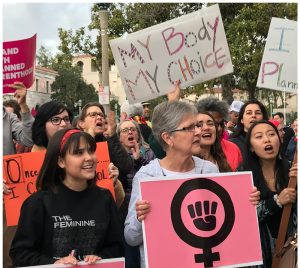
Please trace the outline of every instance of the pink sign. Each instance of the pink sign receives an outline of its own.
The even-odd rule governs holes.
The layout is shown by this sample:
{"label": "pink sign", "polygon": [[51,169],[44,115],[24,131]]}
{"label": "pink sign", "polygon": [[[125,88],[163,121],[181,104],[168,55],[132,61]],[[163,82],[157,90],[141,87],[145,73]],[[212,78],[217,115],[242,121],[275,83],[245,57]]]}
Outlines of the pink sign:
{"label": "pink sign", "polygon": [[36,33],[34,36],[28,39],[7,42],[3,42],[3,93],[11,93],[16,90],[11,88],[7,85],[15,83],[17,81],[23,82],[26,88],[31,87],[34,81],[34,70],[36,54]]}
{"label": "pink sign", "polygon": [[232,267],[256,265],[262,264],[262,257],[258,223],[256,209],[249,201],[249,195],[253,186],[252,176],[250,172],[186,176],[167,178],[168,177],[145,179],[140,183],[142,199],[150,201],[151,211],[143,223],[146,267],[170,267],[174,268],[189,267],[213,267],[228,266]]}
{"label": "pink sign", "polygon": [[104,259],[94,264],[90,265],[83,262],[79,262],[79,264],[75,266],[66,265],[62,264],[43,265],[33,266],[27,266],[27,268],[51,268],[62,268],[66,267],[71,268],[80,268],[78,267],[87,268],[125,268],[125,260],[123,257],[121,258]]}

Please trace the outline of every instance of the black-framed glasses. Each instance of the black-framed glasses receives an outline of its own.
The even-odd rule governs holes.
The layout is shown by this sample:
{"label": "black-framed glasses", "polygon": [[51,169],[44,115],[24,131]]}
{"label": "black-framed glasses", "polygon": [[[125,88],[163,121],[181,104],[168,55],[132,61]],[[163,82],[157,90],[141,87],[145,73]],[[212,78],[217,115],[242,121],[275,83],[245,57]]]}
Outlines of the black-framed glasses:
{"label": "black-framed glasses", "polygon": [[70,120],[69,116],[67,116],[62,118],[58,117],[53,117],[48,120],[49,121],[54,125],[60,125],[62,120],[67,124],[70,124],[71,123]]}
{"label": "black-framed glasses", "polygon": [[180,128],[182,129],[177,129],[170,131],[171,133],[180,131],[193,132],[195,131],[196,125],[197,124],[193,124],[191,125],[186,127]]}
{"label": "black-framed glasses", "polygon": [[90,118],[94,118],[98,116],[102,118],[104,118],[104,114],[100,112],[90,112],[86,114],[88,115],[86,116],[92,117]]}
{"label": "black-framed glasses", "polygon": [[138,130],[134,127],[130,127],[122,129],[119,131],[122,133],[128,133],[130,131],[132,132],[136,132]]}

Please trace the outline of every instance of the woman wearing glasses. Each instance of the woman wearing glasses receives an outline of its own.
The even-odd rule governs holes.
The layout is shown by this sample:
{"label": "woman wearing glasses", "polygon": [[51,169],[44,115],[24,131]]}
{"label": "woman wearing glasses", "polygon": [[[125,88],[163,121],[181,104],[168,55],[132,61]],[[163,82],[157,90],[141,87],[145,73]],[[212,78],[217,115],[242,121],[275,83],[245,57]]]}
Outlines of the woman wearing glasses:
{"label": "woman wearing glasses", "polygon": [[139,189],[139,180],[144,177],[167,176],[181,174],[210,173],[219,173],[217,166],[208,161],[192,156],[192,150],[193,143],[199,143],[199,139],[195,134],[195,124],[197,112],[196,108],[185,102],[173,101],[175,102],[164,102],[155,107],[152,119],[153,133],[155,137],[166,152],[166,156],[162,160],[155,159],[147,165],[142,167],[136,174],[133,180],[132,191],[127,217],[125,223],[125,228],[124,233],[126,242],[132,246],[140,246],[141,260],[141,267],[145,267],[145,260],[143,246],[142,221],[150,211],[150,205],[148,201],[144,200],[140,200]]}
{"label": "woman wearing glasses", "polygon": [[[126,174],[120,174],[120,178],[122,182],[125,192],[125,199],[120,209],[120,215],[122,224],[123,226],[128,212],[128,208],[132,190],[132,182],[133,178],[140,168],[148,163],[155,158],[155,156],[149,145],[144,141],[139,125],[136,121],[127,119],[120,123],[117,129],[117,133],[119,137],[121,143],[124,148],[134,161],[134,166],[131,172]],[[124,243],[125,253],[125,268],[136,268],[140,267],[140,255],[138,246],[134,247],[129,246],[127,243]]]}
{"label": "woman wearing glasses", "polygon": [[115,117],[113,113],[110,113],[107,118],[108,126],[109,124],[110,133],[108,133],[108,139],[103,135],[107,128],[105,122],[106,115],[103,107],[100,103],[94,102],[89,102],[83,107],[78,121],[78,125],[81,130],[87,132],[95,138],[96,142],[107,141],[108,145],[109,153],[111,162],[119,169],[120,173],[129,173],[133,167],[133,161],[126,151],[120,143],[119,139],[116,133],[116,126],[117,128]]}
{"label": "woman wearing glasses", "polygon": [[56,101],[51,101],[42,105],[38,110],[32,128],[32,137],[34,144],[32,151],[33,152],[44,150],[47,148],[50,138],[59,130],[71,127],[71,124],[73,116],[70,110],[63,104]]}

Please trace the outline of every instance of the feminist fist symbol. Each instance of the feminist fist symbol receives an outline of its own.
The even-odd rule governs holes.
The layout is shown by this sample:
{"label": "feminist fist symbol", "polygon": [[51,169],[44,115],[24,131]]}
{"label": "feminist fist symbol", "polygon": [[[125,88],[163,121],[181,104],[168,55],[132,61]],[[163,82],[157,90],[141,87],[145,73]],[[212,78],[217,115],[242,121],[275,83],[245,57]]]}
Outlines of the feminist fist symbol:
{"label": "feminist fist symbol", "polygon": [[191,218],[194,219],[193,221],[196,228],[202,231],[212,231],[216,226],[216,218],[215,214],[217,209],[217,202],[212,202],[211,206],[211,210],[209,212],[210,206],[209,201],[204,201],[203,204],[204,211],[204,215],[202,217],[202,204],[199,200],[194,204],[196,205],[191,204],[187,207]]}

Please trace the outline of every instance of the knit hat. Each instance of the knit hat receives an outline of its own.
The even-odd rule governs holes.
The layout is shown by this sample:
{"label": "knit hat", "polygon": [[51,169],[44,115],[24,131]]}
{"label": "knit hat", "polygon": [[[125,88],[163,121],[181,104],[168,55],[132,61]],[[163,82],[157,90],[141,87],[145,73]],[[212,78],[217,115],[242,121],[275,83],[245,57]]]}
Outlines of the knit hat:
{"label": "knit hat", "polygon": [[244,104],[242,101],[233,101],[229,108],[229,112],[233,112],[231,111],[239,113],[241,108]]}

